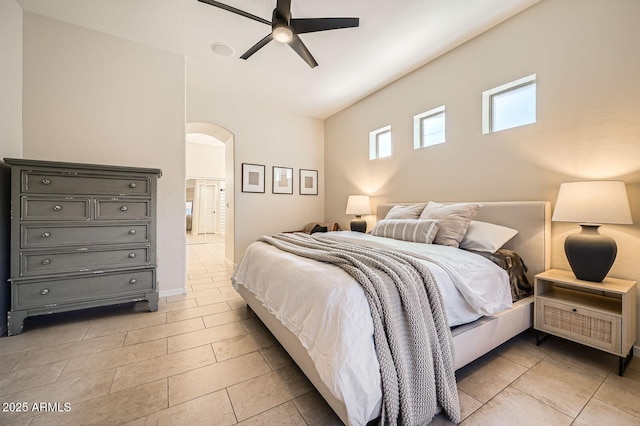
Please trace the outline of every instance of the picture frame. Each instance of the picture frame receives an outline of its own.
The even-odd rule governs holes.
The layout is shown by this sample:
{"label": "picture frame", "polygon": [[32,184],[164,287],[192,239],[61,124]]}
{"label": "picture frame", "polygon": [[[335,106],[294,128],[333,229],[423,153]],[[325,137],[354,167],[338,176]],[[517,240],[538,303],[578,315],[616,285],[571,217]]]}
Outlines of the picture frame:
{"label": "picture frame", "polygon": [[253,193],[265,193],[265,166],[256,164],[246,163],[242,163],[242,192]]}
{"label": "picture frame", "polygon": [[318,170],[300,169],[299,174],[299,189],[300,195],[318,195]]}
{"label": "picture frame", "polygon": [[284,167],[276,166],[272,166],[272,194],[293,194],[293,168]]}

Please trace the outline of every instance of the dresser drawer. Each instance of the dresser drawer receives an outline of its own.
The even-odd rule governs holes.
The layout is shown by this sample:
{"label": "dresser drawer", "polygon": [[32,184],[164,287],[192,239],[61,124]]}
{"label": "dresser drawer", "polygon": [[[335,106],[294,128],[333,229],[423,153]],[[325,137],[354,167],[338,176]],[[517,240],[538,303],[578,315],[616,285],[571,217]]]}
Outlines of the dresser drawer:
{"label": "dresser drawer", "polygon": [[27,193],[34,193],[79,194],[108,194],[124,196],[131,195],[150,195],[150,179],[138,177],[124,177],[98,176],[78,173],[76,174],[67,174],[47,173],[32,171],[24,171],[22,177],[22,192]]}
{"label": "dresser drawer", "polygon": [[60,304],[79,302],[98,299],[118,295],[151,291],[155,289],[153,269],[114,274],[100,274],[68,279],[53,279],[36,282],[18,282],[14,287],[16,294],[11,297],[16,305],[15,308],[24,309],[32,307],[54,307]]}
{"label": "dresser drawer", "polygon": [[124,220],[145,219],[149,219],[151,214],[151,205],[149,200],[125,199],[96,199],[96,220]]}
{"label": "dresser drawer", "polygon": [[109,225],[67,226],[53,224],[47,225],[21,224],[21,231],[22,238],[21,240],[22,248],[40,248],[56,246],[98,244],[143,243],[150,243],[150,233],[149,224]]}
{"label": "dresser drawer", "polygon": [[91,216],[91,207],[90,198],[77,198],[73,197],[61,198],[45,198],[21,197],[21,220],[44,220],[48,221],[65,220],[90,220]]}
{"label": "dresser drawer", "polygon": [[549,333],[615,353],[620,352],[621,348],[621,317],[572,305],[549,300],[540,297],[536,298],[536,321],[535,328]]}
{"label": "dresser drawer", "polygon": [[68,251],[57,251],[53,253],[31,252],[20,252],[20,276],[30,276],[34,275],[97,271],[108,269],[147,266],[151,263],[149,247],[138,247],[136,248],[99,250],[91,249]]}

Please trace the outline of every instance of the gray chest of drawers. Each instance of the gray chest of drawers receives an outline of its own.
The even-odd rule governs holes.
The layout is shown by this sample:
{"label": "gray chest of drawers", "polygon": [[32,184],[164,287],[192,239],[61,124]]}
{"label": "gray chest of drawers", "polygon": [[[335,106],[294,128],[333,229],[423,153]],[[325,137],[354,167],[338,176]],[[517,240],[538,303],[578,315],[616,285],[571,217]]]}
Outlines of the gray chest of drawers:
{"label": "gray chest of drawers", "polygon": [[148,300],[150,312],[158,310],[158,297],[156,280],[156,186],[162,171],[155,169],[52,162],[5,158],[4,162],[11,166],[11,243],[10,266],[11,308],[7,316],[9,335],[20,334],[26,317],[134,301]]}

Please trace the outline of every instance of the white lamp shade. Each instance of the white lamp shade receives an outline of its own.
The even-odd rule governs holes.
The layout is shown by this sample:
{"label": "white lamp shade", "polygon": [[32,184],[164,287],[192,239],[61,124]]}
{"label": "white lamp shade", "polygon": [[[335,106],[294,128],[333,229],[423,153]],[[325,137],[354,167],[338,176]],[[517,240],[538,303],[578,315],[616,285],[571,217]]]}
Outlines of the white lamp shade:
{"label": "white lamp shade", "polygon": [[371,214],[371,209],[370,200],[369,196],[365,195],[349,195],[346,210],[346,214],[360,216],[360,215]]}
{"label": "white lamp shade", "polygon": [[588,181],[582,182],[563,183],[560,187],[552,219],[553,221],[572,222],[590,224],[633,224],[626,190],[624,181]]}

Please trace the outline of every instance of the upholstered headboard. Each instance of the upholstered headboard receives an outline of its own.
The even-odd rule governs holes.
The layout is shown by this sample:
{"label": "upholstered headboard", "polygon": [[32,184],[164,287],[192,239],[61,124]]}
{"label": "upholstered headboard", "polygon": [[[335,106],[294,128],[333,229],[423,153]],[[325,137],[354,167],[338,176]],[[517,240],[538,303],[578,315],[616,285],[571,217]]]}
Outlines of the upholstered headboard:
{"label": "upholstered headboard", "polygon": [[[479,211],[474,220],[487,222],[508,227],[518,230],[518,234],[505,244],[504,248],[515,251],[521,256],[528,268],[528,278],[532,284],[534,275],[550,268],[550,203],[546,201],[506,201],[504,202],[483,202],[483,206]],[[419,204],[417,203],[390,203],[378,205],[376,215],[378,220],[383,219],[391,208],[396,205]]]}

